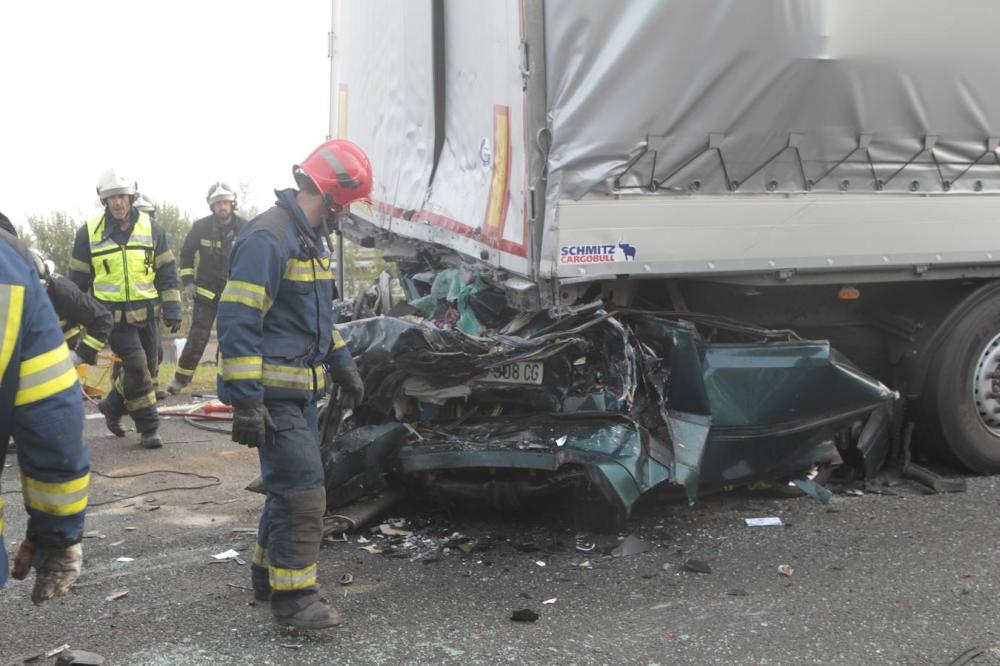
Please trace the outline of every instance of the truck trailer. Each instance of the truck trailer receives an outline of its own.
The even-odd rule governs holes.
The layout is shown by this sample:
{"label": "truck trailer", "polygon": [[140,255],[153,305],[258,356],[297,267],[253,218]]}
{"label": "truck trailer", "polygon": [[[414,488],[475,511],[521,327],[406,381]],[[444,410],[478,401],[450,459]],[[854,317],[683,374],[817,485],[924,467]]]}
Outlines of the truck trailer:
{"label": "truck trailer", "polygon": [[[670,318],[669,332],[685,321],[739,321],[813,340],[827,340],[865,375],[870,408],[893,391],[892,412],[879,427],[900,432],[910,422],[915,442],[984,475],[1000,471],[1000,99],[990,55],[1000,4],[987,0],[954,0],[945,6],[925,0],[526,0],[332,0],[330,134],[360,144],[371,158],[376,181],[369,201],[354,205],[340,232],[410,269],[404,282],[420,271],[456,271],[502,295],[503,306],[516,313],[572,314],[591,303],[626,310],[633,327],[643,318]],[[532,372],[508,361],[480,372]],[[699,346],[706,382],[711,351]],[[744,390],[764,391],[768,385],[747,383]]]}

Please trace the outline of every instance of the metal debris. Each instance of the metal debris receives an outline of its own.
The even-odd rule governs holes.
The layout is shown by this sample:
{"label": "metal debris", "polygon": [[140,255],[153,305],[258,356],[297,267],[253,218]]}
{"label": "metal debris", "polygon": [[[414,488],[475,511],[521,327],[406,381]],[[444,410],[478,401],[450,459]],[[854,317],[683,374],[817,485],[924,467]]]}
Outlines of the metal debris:
{"label": "metal debris", "polygon": [[683,564],[683,570],[691,572],[705,574],[711,574],[712,570],[709,564],[705,561],[693,558],[688,558]]}
{"label": "metal debris", "polygon": [[516,622],[536,622],[540,617],[538,613],[530,609],[520,609],[512,611],[510,618],[511,621]]}
{"label": "metal debris", "polygon": [[112,593],[105,598],[105,602],[110,602],[124,597],[129,594],[129,589],[118,591]]}
{"label": "metal debris", "polygon": [[343,586],[347,586],[353,583],[353,575],[350,573],[344,573],[338,580],[339,585]]}
{"label": "metal debris", "polygon": [[791,577],[794,573],[794,569],[791,565],[787,564],[783,564],[778,566],[778,572],[783,575],[787,577]]}

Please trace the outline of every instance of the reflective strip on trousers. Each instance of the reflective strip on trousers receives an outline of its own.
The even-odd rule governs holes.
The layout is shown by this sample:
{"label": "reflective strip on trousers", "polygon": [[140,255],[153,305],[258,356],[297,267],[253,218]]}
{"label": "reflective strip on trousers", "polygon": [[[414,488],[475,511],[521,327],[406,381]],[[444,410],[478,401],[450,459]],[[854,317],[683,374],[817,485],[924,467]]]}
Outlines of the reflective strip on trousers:
{"label": "reflective strip on trousers", "polygon": [[193,277],[195,273],[194,268],[182,268],[179,272],[179,276],[182,277],[190,276]]}
{"label": "reflective strip on trousers", "polygon": [[69,516],[77,514],[84,510],[87,504],[90,476],[89,472],[83,476],[67,482],[56,483],[39,481],[22,474],[22,491],[26,507],[56,516]]}
{"label": "reflective strip on trousers", "polygon": [[282,591],[294,591],[308,588],[316,585],[317,579],[317,564],[314,563],[302,569],[286,569],[274,566],[269,566],[269,581],[273,590]]}
{"label": "reflective strip on trousers", "polygon": [[[155,391],[152,391],[138,398],[131,400],[125,399],[125,407],[128,412],[132,413],[151,406],[155,405],[156,401]],[[125,393],[122,390],[123,398]]]}
{"label": "reflective strip on trousers", "polygon": [[210,300],[215,299],[215,294],[211,291],[207,289],[200,287],[196,287],[196,293]]}
{"label": "reflective strip on trousers", "polygon": [[265,362],[263,366],[263,371],[261,376],[262,384],[268,386],[312,391],[325,389],[325,374],[322,368],[315,369],[273,364]]}
{"label": "reflective strip on trousers", "polygon": [[175,374],[187,377],[193,377],[194,373],[195,373],[195,369],[188,369],[181,367],[179,364],[176,369]]}
{"label": "reflective strip on trousers", "polygon": [[208,239],[202,238],[200,241],[200,245],[204,247],[210,247],[221,248],[223,244],[219,241],[212,241]]}
{"label": "reflective strip on trousers", "polygon": [[15,401],[15,406],[20,406],[42,400],[73,386],[77,382],[78,376],[73,365],[65,342],[60,342],[59,346],[49,351],[22,362],[19,369],[19,378]]}
{"label": "reflective strip on trousers", "polygon": [[16,345],[20,330],[24,296],[24,285],[0,284],[0,378],[4,375]]}
{"label": "reflective strip on trousers", "polygon": [[83,331],[83,327],[79,324],[64,331],[64,340],[69,340],[75,336]]}
{"label": "reflective strip on trousers", "polygon": [[268,568],[269,566],[268,562],[267,549],[262,547],[259,544],[255,544],[255,546],[251,561],[252,564],[263,568]]}

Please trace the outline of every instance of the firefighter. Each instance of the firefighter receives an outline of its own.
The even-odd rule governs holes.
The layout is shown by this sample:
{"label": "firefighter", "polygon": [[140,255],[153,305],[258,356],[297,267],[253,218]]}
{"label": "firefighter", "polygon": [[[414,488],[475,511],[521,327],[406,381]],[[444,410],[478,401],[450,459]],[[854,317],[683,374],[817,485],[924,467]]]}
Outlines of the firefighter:
{"label": "firefighter", "polygon": [[141,436],[140,443],[144,448],[161,448],[163,443],[158,433],[159,420],[152,378],[158,362],[158,340],[157,314],[161,307],[164,324],[173,332],[179,330],[181,322],[180,293],[174,257],[168,246],[165,232],[145,214],[133,207],[137,185],[112,171],[103,176],[96,191],[106,209],[79,228],[74,243],[69,276],[83,292],[93,289],[94,296],[112,311],[115,324],[108,341],[112,350],[121,360],[122,369],[108,395],[99,405],[108,429],[118,437],[126,436],[121,420],[127,411]]}
{"label": "firefighter", "polygon": [[331,248],[326,223],[345,213],[350,202],[366,197],[371,187],[371,169],[366,155],[351,142],[335,140],[324,143],[292,170],[298,189],[277,190],[277,204],[251,221],[236,239],[228,281],[220,299],[218,322],[220,353],[220,398],[234,407],[233,441],[257,448],[266,495],[250,574],[256,598],[269,600],[277,624],[308,630],[338,625],[340,615],[320,601],[317,585],[317,565],[326,503],[323,466],[320,457],[316,402],[326,393],[326,369],[339,386],[342,400],[348,407],[360,402],[365,390],[351,354],[333,325],[331,302],[335,287],[330,262]]}
{"label": "firefighter", "polygon": [[[0,471],[11,436],[17,446],[23,498],[28,516],[27,533],[16,554],[11,575],[24,580],[33,564],[36,574],[31,599],[38,606],[51,598],[66,595],[82,568],[82,538],[89,483],[89,459],[82,438],[84,414],[77,377],[51,305],[42,288],[26,248],[13,236],[0,230]],[[3,498],[0,494],[0,588],[7,582],[8,561],[3,542]]]}
{"label": "firefighter", "polygon": [[[47,261],[34,250],[30,250],[30,255],[41,280],[42,285],[55,310],[74,365],[86,364],[93,365],[97,362],[97,355],[105,346],[113,325],[112,314],[93,297],[83,292],[70,280],[55,273]],[[6,216],[0,213],[0,228],[17,237],[17,232]]]}
{"label": "firefighter", "polygon": [[[180,275],[183,282],[185,296],[193,299],[192,323],[185,346],[178,362],[175,377],[166,389],[169,393],[176,394],[190,383],[208,342],[215,319],[219,300],[228,275],[229,261],[235,236],[247,221],[234,213],[237,203],[235,191],[226,183],[218,181],[209,188],[206,199],[212,214],[195,222],[186,237],[180,256]],[[195,269],[195,254],[198,258],[197,275]]]}

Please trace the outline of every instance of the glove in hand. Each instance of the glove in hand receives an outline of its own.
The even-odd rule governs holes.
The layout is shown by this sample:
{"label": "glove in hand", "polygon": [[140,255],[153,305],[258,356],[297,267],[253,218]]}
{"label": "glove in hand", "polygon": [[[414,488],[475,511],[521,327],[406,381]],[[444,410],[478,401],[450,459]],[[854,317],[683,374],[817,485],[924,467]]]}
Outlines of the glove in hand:
{"label": "glove in hand", "polygon": [[337,368],[331,368],[331,376],[340,388],[340,398],[339,403],[342,410],[353,409],[362,403],[364,397],[365,387],[356,365],[352,362],[348,366]]}
{"label": "glove in hand", "polygon": [[265,406],[261,402],[248,406],[233,408],[232,441],[252,448],[265,445],[267,430],[274,430],[273,422]]}

